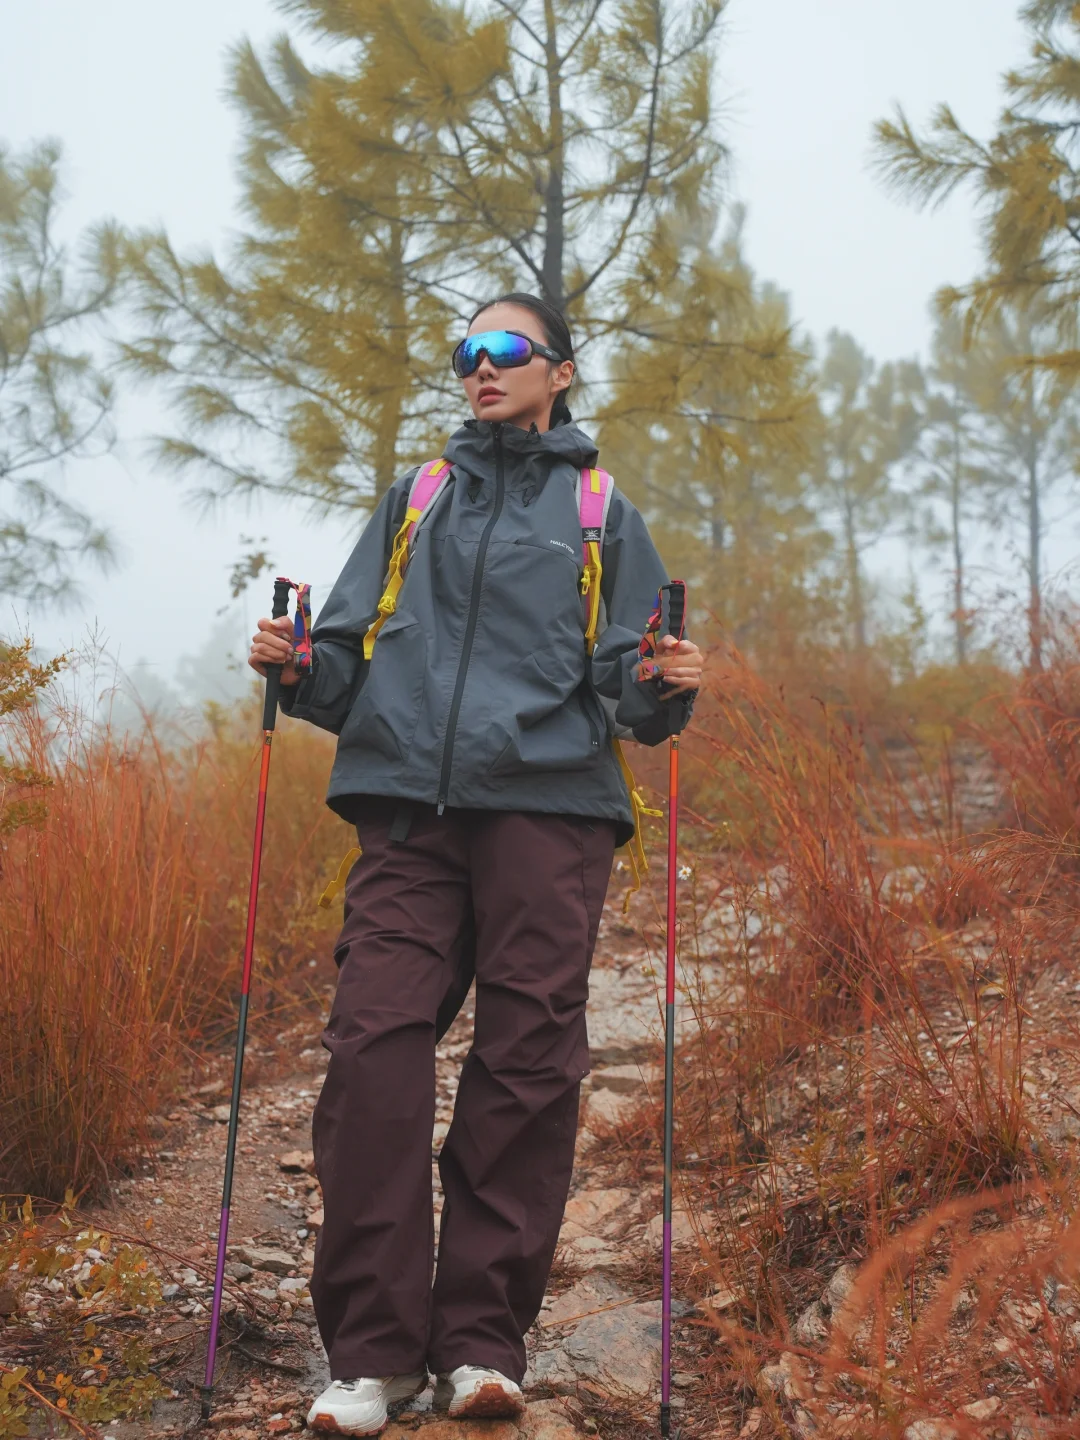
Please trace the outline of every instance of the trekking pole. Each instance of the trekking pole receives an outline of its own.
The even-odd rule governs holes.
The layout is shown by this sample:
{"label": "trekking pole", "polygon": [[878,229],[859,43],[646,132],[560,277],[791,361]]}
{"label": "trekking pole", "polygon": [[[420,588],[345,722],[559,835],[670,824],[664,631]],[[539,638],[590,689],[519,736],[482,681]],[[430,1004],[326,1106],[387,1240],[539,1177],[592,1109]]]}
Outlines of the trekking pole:
{"label": "trekking pole", "polygon": [[[216,1354],[218,1343],[232,1186],[238,1128],[239,1110],[253,958],[255,928],[271,749],[277,713],[282,665],[267,665],[263,719],[263,743],[254,835],[238,1022],[214,1285],[204,1384],[201,1388],[203,1421],[210,1419]],[[275,581],[272,615],[275,619],[287,615],[291,582],[280,577]]]}
{"label": "trekking pole", "polygon": [[[679,799],[679,734],[674,734],[669,740],[669,802],[668,807],[665,1047],[663,1165],[662,1362],[660,1429],[661,1437],[669,1437],[671,1413],[672,1333],[672,1221],[674,1102],[675,1012],[677,933],[677,866]],[[681,640],[684,632],[686,593],[684,582],[674,581],[667,588],[667,605],[662,607],[663,631]]]}

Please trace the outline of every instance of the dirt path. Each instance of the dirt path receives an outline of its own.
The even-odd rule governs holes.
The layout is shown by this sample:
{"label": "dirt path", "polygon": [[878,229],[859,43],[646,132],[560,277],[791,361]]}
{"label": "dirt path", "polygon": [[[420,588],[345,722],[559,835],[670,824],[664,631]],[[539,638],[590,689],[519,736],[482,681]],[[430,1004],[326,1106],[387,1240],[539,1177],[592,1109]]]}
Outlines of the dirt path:
{"label": "dirt path", "polygon": [[[823,1221],[809,1145],[815,1123],[854,1125],[862,1114],[844,1099],[850,1070],[840,1043],[827,1074],[810,1052],[777,1069],[765,1106],[775,1162],[762,1161],[762,1135],[746,1125],[744,1158],[733,1164],[721,1145],[698,1157],[682,1128],[676,1198],[685,1184],[696,1208],[693,1216],[676,1210],[675,1413],[684,1440],[743,1440],[780,1434],[806,1440],[872,1433],[869,1380],[862,1391],[824,1355],[866,1252],[863,1238],[848,1243],[832,1207]],[[658,1171],[660,1018],[656,923],[645,895],[624,922],[617,892],[604,915],[591,984],[590,1031],[593,1072],[586,1087],[573,1187],[547,1298],[529,1338],[528,1410],[522,1424],[451,1422],[430,1414],[430,1392],[394,1420],[386,1440],[419,1433],[427,1440],[641,1440],[656,1435],[659,1364],[660,1187]],[[903,1303],[928,1314],[942,1293],[952,1305],[929,1395],[901,1431],[906,1440],[946,1440],[961,1433],[1031,1440],[1077,1432],[1040,1426],[1032,1412],[1058,1403],[1031,1388],[1057,1365],[1080,1378],[1080,1285],[1073,1246],[1054,1239],[1072,1210],[1054,1211],[1054,1195],[1074,1193],[1080,1118],[1080,982],[1070,967],[1047,969],[1025,989],[1022,1091],[1037,1167],[1018,1189],[1012,1219],[983,1215],[970,1242],[1025,1256],[998,1285],[995,1311],[980,1309],[978,1287],[966,1277],[950,1289],[948,1246],[934,1240],[911,1268]],[[326,1366],[306,1288],[320,1216],[320,1192],[310,1170],[310,1116],[324,1069],[320,1017],[313,1015],[251,1045],[233,1203],[227,1301],[212,1430],[229,1440],[300,1431],[310,1398],[326,1383]],[[231,1057],[222,1054],[160,1122],[153,1152],[93,1220],[115,1238],[148,1242],[165,1289],[163,1303],[148,1313],[131,1304],[114,1327],[148,1344],[150,1371],[174,1391],[155,1400],[150,1420],[109,1423],[103,1433],[121,1440],[188,1434],[197,1424],[226,1126]],[[0,1298],[0,1360],[71,1369],[71,1346],[46,1358],[46,1335],[66,1313],[69,1338],[87,1313],[74,1272],[26,1284],[9,1328]],[[733,916],[720,904],[708,925],[684,936],[689,989],[705,984],[715,1016],[742,971],[719,966]],[[438,1050],[432,1185],[440,1209],[436,1155],[452,1116],[458,1071],[470,1044],[471,1006]],[[1001,1003],[986,924],[976,923],[949,938],[958,955],[964,946],[988,1008]],[[962,1052],[967,1025],[945,987],[924,1022],[950,1050]],[[890,1317],[891,1364],[907,1363],[904,1305]],[[740,1121],[740,1096],[717,1094],[715,1120]],[[740,1280],[745,1266],[773,1256],[767,1287]],[[715,1316],[742,1325],[742,1344],[717,1342]],[[942,1068],[926,1033],[917,1034],[925,1062],[935,1074]],[[681,1004],[680,1029],[689,1038],[696,1024],[693,1004]],[[759,1314],[762,1297],[781,1308]]]}
{"label": "dirt path", "polygon": [[[450,1424],[430,1414],[430,1391],[386,1432],[389,1439],[419,1429],[435,1440],[442,1434],[558,1440],[597,1433],[588,1411],[609,1404],[648,1425],[659,1395],[658,1188],[610,1188],[597,1161],[597,1140],[644,1101],[657,1080],[661,1035],[656,973],[635,927],[626,924],[614,903],[605,914],[591,984],[590,1027],[593,1073],[586,1085],[573,1189],[549,1294],[529,1340],[528,1411],[522,1424]],[[221,1436],[239,1440],[302,1428],[303,1411],[329,1377],[305,1282],[310,1275],[322,1204],[310,1157],[310,1119],[327,1058],[319,1043],[320,1018],[315,1016],[249,1049],[230,1232],[226,1323],[216,1385],[214,1427]],[[175,1357],[168,1374],[177,1397],[156,1401],[151,1421],[110,1424],[107,1434],[125,1440],[187,1432],[197,1417],[225,1140],[230,1059],[223,1056],[160,1122],[158,1146],[138,1175],[118,1185],[113,1205],[94,1216],[103,1229],[150,1240],[166,1250],[164,1304],[151,1318],[151,1342]],[[452,1117],[458,1072],[470,1045],[472,998],[437,1052],[438,1093],[432,1171],[437,1224],[441,1206],[436,1154]]]}

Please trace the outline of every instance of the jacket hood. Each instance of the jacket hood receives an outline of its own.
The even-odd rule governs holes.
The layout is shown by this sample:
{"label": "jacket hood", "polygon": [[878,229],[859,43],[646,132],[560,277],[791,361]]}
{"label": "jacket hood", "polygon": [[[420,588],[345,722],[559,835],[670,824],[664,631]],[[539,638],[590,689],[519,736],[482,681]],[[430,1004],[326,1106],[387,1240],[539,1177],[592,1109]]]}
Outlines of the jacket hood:
{"label": "jacket hood", "polygon": [[574,424],[561,424],[541,434],[534,425],[527,431],[509,424],[471,419],[449,437],[442,454],[452,464],[481,479],[491,479],[495,476],[496,454],[496,431],[505,458],[510,461],[508,478],[512,480],[519,474],[540,482],[558,462],[568,464],[579,470],[596,465],[599,451],[591,438]]}

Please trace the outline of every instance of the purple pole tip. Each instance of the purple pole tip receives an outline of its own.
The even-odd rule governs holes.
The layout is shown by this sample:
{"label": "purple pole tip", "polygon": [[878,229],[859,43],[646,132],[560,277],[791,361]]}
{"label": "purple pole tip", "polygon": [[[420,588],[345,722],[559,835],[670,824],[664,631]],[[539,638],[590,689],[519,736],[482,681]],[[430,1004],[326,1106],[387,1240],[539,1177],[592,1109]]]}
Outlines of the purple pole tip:
{"label": "purple pole tip", "polygon": [[222,1208],[219,1230],[217,1255],[205,1378],[205,1389],[211,1388],[213,1383],[221,1308],[229,1216],[228,1205]]}
{"label": "purple pole tip", "polygon": [[669,1402],[671,1385],[671,1348],[670,1344],[672,1299],[672,1226],[670,1221],[665,1221],[663,1228],[662,1324],[662,1400],[665,1405]]}

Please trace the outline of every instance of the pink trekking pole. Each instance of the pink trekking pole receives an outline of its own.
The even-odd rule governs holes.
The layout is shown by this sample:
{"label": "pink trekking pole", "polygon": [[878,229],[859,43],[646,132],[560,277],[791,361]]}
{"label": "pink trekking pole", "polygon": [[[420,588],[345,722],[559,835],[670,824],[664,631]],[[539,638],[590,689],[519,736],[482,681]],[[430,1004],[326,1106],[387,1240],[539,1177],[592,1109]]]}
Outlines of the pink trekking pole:
{"label": "pink trekking pole", "polygon": [[[662,1356],[660,1431],[665,1440],[670,1435],[672,1355],[672,1230],[675,1030],[679,793],[679,737],[676,733],[669,740],[669,791],[667,855],[664,1120],[663,1150]],[[685,627],[686,589],[684,582],[674,581],[661,592],[661,632],[682,639]]]}
{"label": "pink trekking pole", "polygon": [[[271,749],[276,720],[282,666],[270,664],[267,668],[263,720],[263,743],[255,825],[237,1032],[216,1265],[204,1384],[201,1388],[203,1421],[210,1419],[216,1356],[218,1343],[235,1156],[238,1130],[239,1110],[253,958],[256,915],[262,854]],[[287,614],[291,582],[280,577],[275,582],[272,616],[277,619]]]}

